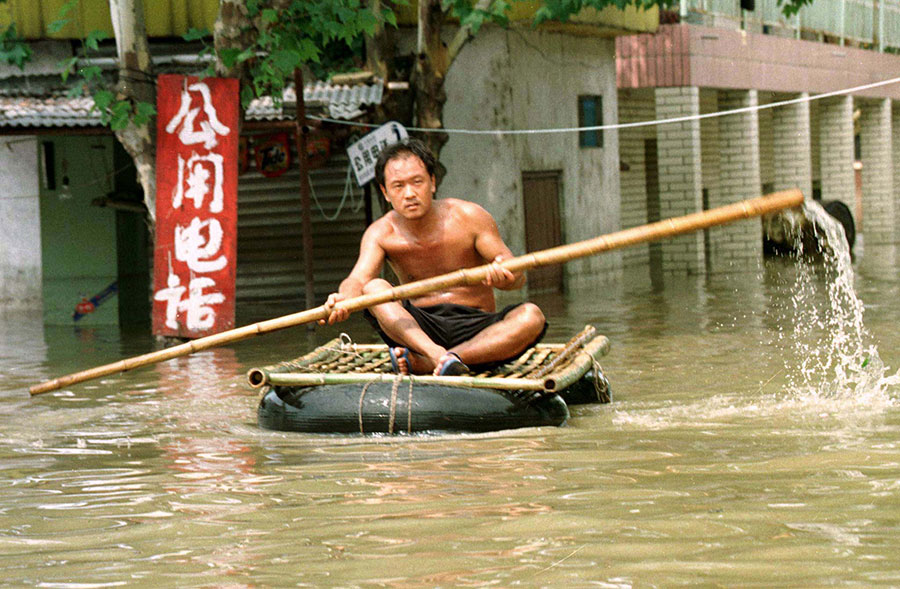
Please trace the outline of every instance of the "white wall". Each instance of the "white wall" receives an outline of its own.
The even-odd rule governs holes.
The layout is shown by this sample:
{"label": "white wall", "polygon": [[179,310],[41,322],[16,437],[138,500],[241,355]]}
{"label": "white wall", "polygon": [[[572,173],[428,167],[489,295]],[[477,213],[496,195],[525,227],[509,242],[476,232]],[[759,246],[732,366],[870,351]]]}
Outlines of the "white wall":
{"label": "white wall", "polygon": [[[444,125],[448,128],[487,129],[531,129],[576,127],[578,123],[578,95],[595,94],[603,96],[603,122],[609,124],[617,122],[614,40],[525,30],[485,27],[462,51],[447,75]],[[618,132],[605,131],[603,148],[580,149],[577,133],[504,136],[451,135],[440,157],[449,171],[439,191],[444,195],[470,199],[486,207],[497,219],[501,232],[515,254],[524,253],[524,220],[521,175],[523,171],[561,170],[563,240],[568,244],[620,229]],[[621,252],[614,252],[566,264],[567,285],[577,287],[582,276],[591,279],[622,268]]]}
{"label": "white wall", "polygon": [[42,309],[41,246],[40,232],[38,146],[36,137],[8,137],[0,137],[0,176],[3,180],[0,190],[0,308],[6,311],[37,310]]}

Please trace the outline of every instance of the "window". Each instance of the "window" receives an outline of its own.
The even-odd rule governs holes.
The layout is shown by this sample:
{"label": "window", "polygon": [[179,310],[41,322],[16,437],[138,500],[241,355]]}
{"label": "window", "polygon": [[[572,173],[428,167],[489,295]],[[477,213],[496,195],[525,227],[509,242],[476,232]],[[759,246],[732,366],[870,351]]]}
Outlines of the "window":
{"label": "window", "polygon": [[[578,97],[579,127],[599,126],[603,124],[602,119],[602,97],[598,95],[583,95]],[[579,131],[579,146],[582,148],[603,148],[603,132],[597,130]]]}

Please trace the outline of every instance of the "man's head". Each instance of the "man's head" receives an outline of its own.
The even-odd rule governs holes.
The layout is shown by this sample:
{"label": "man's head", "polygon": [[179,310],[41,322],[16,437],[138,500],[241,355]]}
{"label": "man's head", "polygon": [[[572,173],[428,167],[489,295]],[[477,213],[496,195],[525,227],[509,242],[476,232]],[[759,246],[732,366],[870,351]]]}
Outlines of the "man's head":
{"label": "man's head", "polygon": [[416,139],[411,139],[405,143],[399,143],[389,146],[382,151],[376,164],[376,178],[384,196],[396,213],[409,220],[421,219],[429,213],[436,188],[434,172],[435,158],[426,145]]}
{"label": "man's head", "polygon": [[375,166],[375,174],[377,185],[383,188],[385,185],[385,167],[389,161],[397,158],[416,157],[421,161],[430,176],[434,176],[436,167],[436,160],[430,148],[423,142],[415,138],[409,138],[405,141],[395,143],[388,146],[380,153]]}

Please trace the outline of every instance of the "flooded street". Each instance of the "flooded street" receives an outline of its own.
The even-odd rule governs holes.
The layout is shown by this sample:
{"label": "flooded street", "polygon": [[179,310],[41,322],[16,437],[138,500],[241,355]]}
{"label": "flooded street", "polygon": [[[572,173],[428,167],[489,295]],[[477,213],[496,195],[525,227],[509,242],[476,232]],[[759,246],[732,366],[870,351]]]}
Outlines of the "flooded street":
{"label": "flooded street", "polygon": [[[602,364],[613,387],[613,404],[574,407],[567,427],[525,429],[488,434],[375,437],[315,435],[263,431],[255,425],[256,394],[243,380],[248,368],[298,356],[341,331],[296,328],[30,399],[26,388],[39,381],[150,351],[148,334],[120,334],[118,329],[43,327],[38,317],[0,315],[0,585],[47,587],[269,586],[416,587],[449,586],[566,586],[635,587],[705,584],[756,586],[900,586],[900,384],[900,268],[897,248],[868,246],[855,264],[855,289],[864,310],[864,325],[856,325],[845,299],[832,306],[833,272],[773,258],[757,271],[702,277],[668,278],[660,285],[636,271],[562,298],[537,297],[551,324],[547,341],[563,341],[588,322],[610,337],[613,348]],[[376,341],[361,317],[340,326],[357,341]]]}

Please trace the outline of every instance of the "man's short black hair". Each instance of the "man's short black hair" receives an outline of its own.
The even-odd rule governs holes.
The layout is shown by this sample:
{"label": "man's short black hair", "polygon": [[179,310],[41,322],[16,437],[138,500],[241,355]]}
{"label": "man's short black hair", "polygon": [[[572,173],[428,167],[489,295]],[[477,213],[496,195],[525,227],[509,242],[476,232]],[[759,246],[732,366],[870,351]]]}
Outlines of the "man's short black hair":
{"label": "man's short black hair", "polygon": [[418,157],[424,165],[429,175],[434,176],[436,167],[436,159],[433,153],[427,145],[419,139],[413,138],[408,138],[404,141],[391,144],[381,151],[375,165],[375,173],[377,185],[381,187],[385,187],[385,179],[384,172],[386,164],[391,160],[411,156]]}

